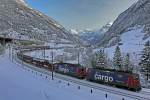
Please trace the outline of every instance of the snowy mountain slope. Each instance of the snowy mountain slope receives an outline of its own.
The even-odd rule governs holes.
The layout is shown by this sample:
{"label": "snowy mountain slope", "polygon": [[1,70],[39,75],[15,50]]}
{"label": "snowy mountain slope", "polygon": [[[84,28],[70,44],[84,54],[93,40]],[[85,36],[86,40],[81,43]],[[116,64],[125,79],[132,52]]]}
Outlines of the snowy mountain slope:
{"label": "snowy mountain slope", "polygon": [[[67,31],[66,31],[64,27],[59,24],[51,18],[50,18],[42,13],[36,10],[35,10],[28,6],[27,5],[23,0],[0,0],[0,33],[6,32],[8,30],[12,30],[16,33],[20,34],[27,35],[32,38],[43,40],[47,40],[47,41],[51,38],[52,38],[51,34],[56,34],[57,36],[61,38],[70,40],[71,41],[75,41],[72,34],[71,34]],[[46,34],[49,38],[45,38]]]}
{"label": "snowy mountain slope", "polygon": [[75,35],[78,35],[80,33],[78,31],[74,29],[70,29],[70,32]]}
{"label": "snowy mountain slope", "polygon": [[[112,38],[117,37],[117,36],[122,34],[129,28],[134,27],[139,25],[144,27],[143,31],[145,34],[145,35],[144,39],[148,38],[150,36],[149,32],[150,34],[150,28],[149,30],[150,22],[150,13],[149,15],[150,9],[150,0],[139,0],[138,2],[134,4],[129,8],[118,16],[118,17],[114,22],[113,24],[103,38],[99,44],[100,45],[106,45]],[[119,38],[116,39],[119,41]]]}
{"label": "snowy mountain slope", "polygon": [[16,2],[21,3],[19,4],[27,5],[24,0],[16,0]]}
{"label": "snowy mountain slope", "polygon": [[[141,51],[143,50],[145,42],[149,40],[150,40],[150,37],[144,40],[143,39],[145,35],[144,35],[143,31],[143,27],[139,28],[140,27],[134,27],[133,29],[132,27],[132,31],[130,27],[130,31],[124,32],[120,37],[120,42],[118,43],[122,44],[120,46],[122,54],[122,56],[124,56],[128,53],[130,53],[132,61],[131,59],[131,61],[137,65],[138,65],[140,58]],[[116,45],[109,47],[105,48],[106,52],[106,53],[110,59],[112,59],[114,55],[115,49],[117,45]],[[98,50],[97,48],[96,51]]]}

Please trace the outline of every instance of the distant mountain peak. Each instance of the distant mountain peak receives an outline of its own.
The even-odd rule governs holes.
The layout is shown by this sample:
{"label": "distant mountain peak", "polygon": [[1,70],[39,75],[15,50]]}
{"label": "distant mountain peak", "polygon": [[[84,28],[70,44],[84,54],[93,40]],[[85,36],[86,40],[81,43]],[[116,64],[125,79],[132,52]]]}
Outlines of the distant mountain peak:
{"label": "distant mountain peak", "polygon": [[109,26],[109,27],[113,25],[113,22],[109,22],[104,26]]}
{"label": "distant mountain peak", "polygon": [[92,29],[78,30],[71,29],[70,31],[73,35],[74,34],[78,35],[81,39],[82,40],[89,44],[94,45],[94,46],[98,44],[101,39],[101,38],[105,33],[105,31],[106,33],[111,26],[112,24],[112,22],[110,22],[108,23],[101,28],[97,29]]}
{"label": "distant mountain peak", "polygon": [[78,31],[74,29],[70,29],[70,31],[71,33],[76,35],[77,33],[78,35]]}
{"label": "distant mountain peak", "polygon": [[25,0],[15,0],[16,2],[27,6],[27,2],[26,4]]}

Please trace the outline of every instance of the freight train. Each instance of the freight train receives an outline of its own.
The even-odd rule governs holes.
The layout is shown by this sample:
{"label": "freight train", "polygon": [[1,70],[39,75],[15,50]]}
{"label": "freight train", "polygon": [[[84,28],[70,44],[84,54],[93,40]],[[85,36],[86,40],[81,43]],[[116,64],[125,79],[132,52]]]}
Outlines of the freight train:
{"label": "freight train", "polygon": [[140,81],[139,76],[139,75],[134,73],[124,72],[119,71],[102,69],[88,68],[83,67],[78,64],[60,63],[56,63],[52,64],[47,60],[45,60],[28,56],[29,55],[25,55],[22,53],[18,53],[17,55],[19,59],[25,61],[23,62],[29,63],[36,66],[37,67],[43,68],[51,71],[52,69],[57,73],[58,73],[75,77],[82,79],[85,79],[89,81],[96,82],[102,84],[118,87],[127,89],[135,91],[140,91],[141,89]]}
{"label": "freight train", "polygon": [[86,69],[78,64],[74,64],[64,63],[57,63],[53,64],[54,66],[55,72],[56,72],[68,75],[73,76],[78,78],[82,78],[80,79],[85,78],[86,74]]}

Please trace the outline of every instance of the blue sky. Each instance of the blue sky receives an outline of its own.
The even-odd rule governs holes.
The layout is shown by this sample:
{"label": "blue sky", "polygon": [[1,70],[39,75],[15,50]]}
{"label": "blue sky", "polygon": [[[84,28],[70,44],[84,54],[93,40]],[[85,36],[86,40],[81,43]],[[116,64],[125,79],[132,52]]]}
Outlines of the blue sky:
{"label": "blue sky", "polygon": [[27,3],[32,7],[44,13],[57,21],[66,28],[69,29],[96,29],[101,27],[110,21],[114,21],[120,13],[127,9],[130,6],[138,0],[26,0]]}

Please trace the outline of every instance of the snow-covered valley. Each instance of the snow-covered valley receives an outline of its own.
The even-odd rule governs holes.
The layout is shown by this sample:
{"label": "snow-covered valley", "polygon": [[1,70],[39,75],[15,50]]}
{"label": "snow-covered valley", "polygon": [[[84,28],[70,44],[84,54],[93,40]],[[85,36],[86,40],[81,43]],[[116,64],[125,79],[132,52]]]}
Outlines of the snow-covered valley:
{"label": "snow-covered valley", "polygon": [[[18,63],[14,60],[10,60],[9,55],[9,50],[7,50],[5,54],[1,56],[0,57],[0,63],[1,61],[0,70],[0,98],[3,100],[52,100],[50,99],[57,100],[69,100],[70,98],[73,100],[77,100],[75,99],[82,100],[92,100],[90,99],[96,100],[100,100],[98,99],[105,100],[120,100],[123,98],[126,100],[134,100],[134,99],[127,97],[121,96],[107,92],[93,89],[93,93],[90,92],[92,88],[87,87],[83,86],[79,86],[82,88],[78,89],[78,86],[80,85],[73,83],[69,82],[69,86],[68,87],[68,82],[61,79],[55,78],[53,79],[55,80],[51,80],[51,77],[31,69],[27,67],[25,66],[27,65],[22,65]],[[106,99],[105,94],[107,93],[108,95],[108,97]]]}
{"label": "snow-covered valley", "polygon": [[[126,10],[119,15],[114,22],[108,23],[102,27],[96,27],[99,29],[89,29],[93,27],[85,29],[75,29],[75,27],[68,28],[63,26],[49,16],[41,12],[36,10],[28,5],[25,0],[0,0],[0,100],[71,100],[142,100],[150,100],[150,20],[149,18],[150,0],[139,0]],[[82,77],[84,79],[78,79],[71,76],[72,72],[74,76]],[[57,68],[64,72],[64,75],[57,72]],[[95,3],[89,3],[93,8]],[[54,71],[54,80],[52,80],[53,72],[50,71]],[[59,17],[64,17],[62,13]],[[55,14],[59,12],[52,11]],[[68,19],[64,21],[71,22]],[[63,68],[59,67],[60,63]],[[65,74],[71,75],[69,77]],[[62,21],[61,23],[66,23]],[[108,22],[107,16],[106,18]],[[98,26],[98,19],[97,24]]]}

